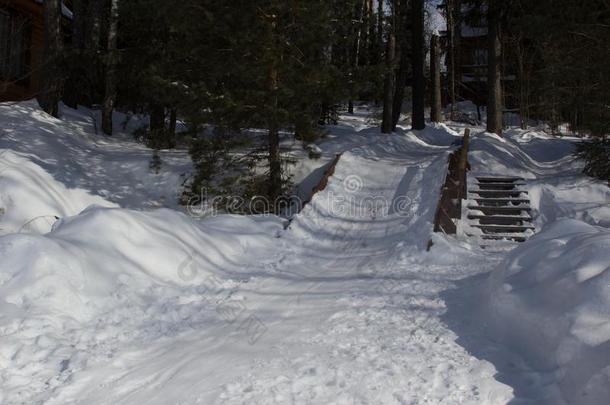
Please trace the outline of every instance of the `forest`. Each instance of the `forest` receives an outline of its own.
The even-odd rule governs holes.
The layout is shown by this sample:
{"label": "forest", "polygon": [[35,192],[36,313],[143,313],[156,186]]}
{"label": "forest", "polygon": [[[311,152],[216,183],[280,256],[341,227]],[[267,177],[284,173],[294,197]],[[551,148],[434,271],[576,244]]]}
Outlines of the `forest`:
{"label": "forest", "polygon": [[[198,195],[203,187],[221,194],[266,195],[273,201],[286,193],[291,181],[284,173],[279,131],[291,131],[296,139],[312,142],[320,137],[323,125],[335,122],[340,111],[353,112],[355,100],[383,106],[379,125],[383,133],[395,131],[402,111],[410,105],[412,129],[424,129],[427,109],[434,122],[441,122],[441,108],[450,104],[449,119],[456,119],[455,106],[471,93],[464,70],[484,75],[486,99],[476,106],[486,111],[487,131],[502,134],[504,112],[518,112],[522,129],[533,120],[549,123],[552,132],[567,123],[571,132],[601,137],[582,147],[580,153],[588,161],[587,172],[600,178],[609,177],[606,136],[610,130],[610,40],[610,9],[604,0],[485,1],[479,0],[451,0],[430,3],[422,0],[244,1],[225,2],[184,0],[179,7],[167,1],[143,0],[118,1],[96,0],[74,0],[72,30],[61,31],[61,0],[44,2],[47,24],[46,60],[43,85],[39,99],[45,111],[56,116],[60,99],[70,106],[98,106],[102,111],[101,127],[105,135],[112,136],[112,110],[146,113],[151,122],[137,134],[153,149],[174,148],[178,136],[191,138],[191,152],[198,171],[191,190]],[[461,35],[465,26],[488,30],[484,68],[462,64]],[[231,151],[253,141],[240,135],[248,128],[265,129],[264,149],[250,155],[251,161],[232,162]],[[441,38],[431,19],[438,12],[447,22]],[[266,163],[265,175],[249,170],[263,159]],[[220,185],[216,173],[232,171],[240,176],[224,176]],[[178,135],[176,121],[184,122],[185,128]]]}

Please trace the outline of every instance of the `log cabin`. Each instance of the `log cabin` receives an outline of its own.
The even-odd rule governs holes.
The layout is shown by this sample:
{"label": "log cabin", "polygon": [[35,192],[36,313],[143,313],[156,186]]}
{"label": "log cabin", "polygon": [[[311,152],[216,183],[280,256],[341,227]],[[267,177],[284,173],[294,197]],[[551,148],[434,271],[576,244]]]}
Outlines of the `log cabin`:
{"label": "log cabin", "polygon": [[[42,66],[43,61],[44,35],[43,0],[0,0],[0,101],[16,101],[28,99],[35,97],[39,91]],[[63,25],[68,29],[72,16],[69,8],[71,3],[66,1],[63,5]]]}

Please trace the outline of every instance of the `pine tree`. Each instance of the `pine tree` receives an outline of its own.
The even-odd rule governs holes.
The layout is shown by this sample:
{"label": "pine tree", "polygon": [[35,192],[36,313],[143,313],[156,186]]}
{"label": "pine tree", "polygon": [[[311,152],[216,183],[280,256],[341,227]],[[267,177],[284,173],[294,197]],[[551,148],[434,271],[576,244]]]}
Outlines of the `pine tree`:
{"label": "pine tree", "polygon": [[424,30],[424,0],[413,0],[412,5],[413,9],[412,13],[413,23],[412,21],[413,37],[413,89],[412,112],[412,128],[416,130],[425,129],[425,75],[424,71],[425,67]]}

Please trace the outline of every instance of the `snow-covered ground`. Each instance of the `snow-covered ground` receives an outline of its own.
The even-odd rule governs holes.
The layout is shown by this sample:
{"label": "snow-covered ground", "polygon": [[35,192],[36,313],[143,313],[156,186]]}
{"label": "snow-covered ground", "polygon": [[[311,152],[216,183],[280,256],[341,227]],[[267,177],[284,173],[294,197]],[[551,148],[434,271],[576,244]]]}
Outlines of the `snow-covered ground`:
{"label": "snow-covered ground", "polygon": [[434,246],[426,253],[434,213],[449,154],[464,127],[457,124],[433,126],[423,131],[383,135],[368,125],[366,113],[345,118],[320,142],[321,160],[300,159],[293,171],[305,190],[319,177],[323,166],[338,152],[344,152],[328,185],[284,230],[285,220],[274,216],[243,216],[189,217],[176,201],[191,166],[185,150],[161,151],[163,166],[158,175],[148,169],[151,151],[121,135],[110,139],[95,134],[88,111],[65,111],[64,119],[58,121],[41,113],[32,102],[0,106],[0,404],[61,404],[404,404],[605,403],[610,385],[610,188],[579,173],[581,164],[572,158],[573,139],[553,139],[540,132],[512,130],[502,139],[474,127],[470,160],[474,174],[518,175],[528,180],[538,234],[510,252],[484,250],[467,238],[432,235]]}

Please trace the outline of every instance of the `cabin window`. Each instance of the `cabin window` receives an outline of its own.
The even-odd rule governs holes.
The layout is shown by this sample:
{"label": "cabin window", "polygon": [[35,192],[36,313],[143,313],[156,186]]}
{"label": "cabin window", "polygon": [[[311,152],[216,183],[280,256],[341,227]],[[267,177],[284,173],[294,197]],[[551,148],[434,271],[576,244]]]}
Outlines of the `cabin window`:
{"label": "cabin window", "polygon": [[0,10],[0,77],[5,80],[12,80],[20,82],[26,81],[29,73],[29,52],[30,24],[26,18]]}

